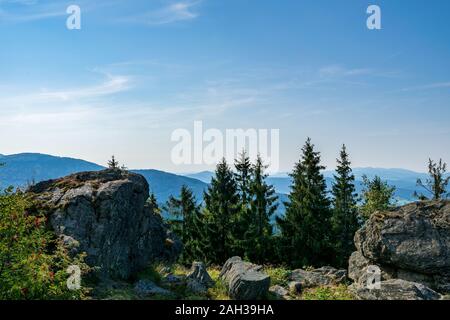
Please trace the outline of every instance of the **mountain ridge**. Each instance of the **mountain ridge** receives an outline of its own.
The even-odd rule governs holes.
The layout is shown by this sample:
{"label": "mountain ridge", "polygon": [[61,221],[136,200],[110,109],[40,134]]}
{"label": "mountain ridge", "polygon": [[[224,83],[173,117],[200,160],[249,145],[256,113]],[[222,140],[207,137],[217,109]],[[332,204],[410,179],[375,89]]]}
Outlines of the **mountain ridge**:
{"label": "mountain ridge", "polygon": [[[40,153],[33,153],[29,152],[9,155],[0,154],[1,162],[7,164],[0,169],[0,188],[5,188],[10,185],[23,188],[34,182],[58,178],[80,171],[95,171],[104,169],[105,167],[85,160],[68,157],[56,156]],[[177,196],[182,185],[186,185],[192,189],[200,203],[203,198],[203,193],[207,188],[214,173],[210,171],[202,171],[197,173],[177,174],[155,169],[131,169],[130,171],[141,174],[148,180],[152,192],[154,192],[160,204],[166,201],[170,195]],[[397,188],[396,195],[401,201],[414,201],[413,195],[414,191],[419,190],[416,185],[417,178],[426,178],[427,174],[400,168],[391,169],[383,168],[366,167],[364,168],[354,168],[353,172],[355,176],[357,192],[360,193],[362,188],[362,174],[366,174],[370,179],[377,175]],[[274,186],[278,195],[287,195],[290,190],[291,180],[289,176],[284,177],[282,173],[268,177],[267,181]],[[332,187],[334,171],[328,170],[323,172],[329,189]]]}

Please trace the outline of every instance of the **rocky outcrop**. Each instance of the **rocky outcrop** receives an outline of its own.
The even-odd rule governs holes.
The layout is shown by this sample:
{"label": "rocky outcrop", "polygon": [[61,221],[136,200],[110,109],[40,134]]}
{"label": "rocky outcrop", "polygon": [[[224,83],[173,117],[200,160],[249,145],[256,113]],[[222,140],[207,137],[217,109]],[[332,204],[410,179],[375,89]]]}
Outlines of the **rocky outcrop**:
{"label": "rocky outcrop", "polygon": [[98,267],[101,275],[122,278],[126,279],[146,266],[151,262],[157,260],[172,260],[176,258],[181,249],[181,243],[167,231],[160,216],[156,213],[147,201],[149,194],[149,187],[145,178],[139,175],[120,170],[106,170],[102,171],[78,173],[64,178],[42,182],[30,188],[27,192],[34,198],[37,210],[43,210],[49,218],[50,225],[54,231],[74,253],[79,252],[86,252],[87,256],[86,261],[89,265]]}
{"label": "rocky outcrop", "polygon": [[347,278],[347,270],[339,270],[332,267],[327,266],[316,269],[310,271],[306,271],[302,269],[297,269],[292,271],[288,279],[296,284],[297,288],[308,288],[324,286],[333,285],[337,285],[343,283]]}
{"label": "rocky outcrop", "polygon": [[270,277],[262,272],[262,267],[251,263],[242,261],[241,257],[232,257],[224,264],[219,277],[227,284],[230,298],[237,300],[257,300],[266,298],[267,296],[270,284]]}
{"label": "rocky outcrop", "polygon": [[[450,293],[450,201],[428,201],[414,203],[388,211],[373,214],[363,227],[355,234],[355,243],[358,251],[353,254],[349,261],[349,277],[355,281],[356,291],[360,297],[375,297],[380,299],[401,298],[392,291],[399,289],[403,292],[411,292],[404,297],[429,298],[437,298],[435,294],[428,294],[430,290],[445,293]],[[381,271],[382,290],[371,290],[369,295],[365,289],[369,266],[377,266]]]}

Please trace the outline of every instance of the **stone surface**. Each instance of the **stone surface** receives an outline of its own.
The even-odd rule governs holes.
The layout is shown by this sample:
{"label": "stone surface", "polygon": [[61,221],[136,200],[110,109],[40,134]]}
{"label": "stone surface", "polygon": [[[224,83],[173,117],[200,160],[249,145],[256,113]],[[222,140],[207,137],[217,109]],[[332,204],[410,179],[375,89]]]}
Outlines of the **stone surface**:
{"label": "stone surface", "polygon": [[360,286],[355,283],[349,287],[358,299],[365,300],[438,300],[442,298],[440,294],[425,286],[423,284],[411,282],[399,279],[392,279],[390,280],[382,281],[380,284],[380,289],[369,289],[364,286]]}
{"label": "stone surface", "polygon": [[191,291],[195,293],[205,293],[210,288],[214,286],[214,282],[208,273],[205,264],[201,262],[193,262],[190,273],[187,276],[187,288]]}
{"label": "stone surface", "polygon": [[169,286],[178,286],[183,285],[186,281],[186,277],[181,275],[175,275],[170,273],[164,277],[162,281]]}
{"label": "stone surface", "polygon": [[177,256],[181,249],[181,244],[175,237],[168,232],[160,216],[156,214],[151,206],[147,201],[149,194],[149,185],[143,176],[120,170],[105,170],[94,172],[83,172],[59,179],[42,182],[31,187],[28,191],[35,201],[37,209],[42,210],[47,214],[52,228],[75,252],[87,252],[86,261],[89,265],[99,267],[99,273],[103,275],[125,279],[144,268],[151,262],[158,260],[174,260]]}
{"label": "stone surface", "polygon": [[[368,276],[367,269],[369,265],[374,265],[379,267],[381,271],[381,280],[386,281],[399,279],[409,283],[417,283],[443,294],[450,292],[450,201],[428,201],[414,203],[388,211],[374,213],[363,227],[355,234],[355,243],[358,251],[353,253],[349,261],[349,277],[356,282],[353,287],[364,291],[366,281]],[[404,282],[395,283],[399,288]],[[392,283],[386,282],[392,287]]]}
{"label": "stone surface", "polygon": [[151,297],[152,296],[161,296],[169,298],[172,298],[176,295],[170,291],[166,289],[162,288],[158,286],[154,283],[150,281],[145,280],[141,280],[137,282],[135,286],[135,290],[138,295]]}
{"label": "stone surface", "polygon": [[[375,264],[374,263],[365,258],[360,252],[356,251],[351,256],[349,260],[349,264],[348,277],[352,280],[361,284],[366,283],[367,278],[368,274],[368,267]],[[396,278],[396,270],[392,268],[388,267],[381,267],[377,265],[381,271],[381,280],[388,280]]]}
{"label": "stone surface", "polygon": [[347,278],[347,270],[342,270],[336,269],[332,267],[324,267],[316,269],[310,271],[306,271],[302,269],[297,269],[292,271],[289,280],[294,281],[300,283],[302,288],[307,288],[323,286],[332,285],[337,285],[343,283]]}
{"label": "stone surface", "polygon": [[270,284],[270,277],[266,274],[262,272],[262,267],[251,263],[242,261],[241,257],[234,257],[227,260],[222,269],[219,277],[224,280],[228,287],[230,298],[238,300],[257,300],[266,298]]}
{"label": "stone surface", "polygon": [[289,291],[281,286],[277,285],[276,285],[269,288],[269,292],[273,294],[276,298],[286,300],[290,300]]}
{"label": "stone surface", "polygon": [[381,264],[392,265],[398,268],[426,274],[450,274],[450,201],[430,201],[413,203],[390,211],[375,213],[356,234],[355,243],[358,249],[364,257]]}
{"label": "stone surface", "polygon": [[301,283],[296,281],[290,281],[288,285],[290,292],[296,295],[302,294],[303,288]]}

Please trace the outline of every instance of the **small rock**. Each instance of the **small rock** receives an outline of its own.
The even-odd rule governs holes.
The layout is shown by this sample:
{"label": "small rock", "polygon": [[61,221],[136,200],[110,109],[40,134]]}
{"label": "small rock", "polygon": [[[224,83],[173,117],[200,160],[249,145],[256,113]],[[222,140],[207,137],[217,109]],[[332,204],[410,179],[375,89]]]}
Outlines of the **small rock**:
{"label": "small rock", "polygon": [[139,280],[135,286],[135,290],[139,295],[148,296],[154,296],[156,295],[165,296],[169,298],[174,297],[174,294],[170,291],[166,289],[162,288],[158,286],[154,283],[150,281],[144,280]]}
{"label": "small rock", "polygon": [[191,292],[195,293],[202,294],[206,293],[208,289],[214,286],[214,282],[208,273],[205,264],[201,262],[193,262],[190,273],[187,276],[187,287]]}
{"label": "small rock", "polygon": [[302,284],[299,282],[295,281],[291,281],[289,284],[289,288],[290,292],[296,295],[298,295],[302,293],[303,289]]}
{"label": "small rock", "polygon": [[190,280],[195,280],[204,285],[207,287],[211,287],[214,286],[214,282],[208,273],[205,264],[201,262],[194,262],[192,265],[190,273],[187,275],[187,279]]}
{"label": "small rock", "polygon": [[168,285],[171,286],[176,286],[184,284],[185,280],[186,280],[184,276],[171,274],[169,274],[163,278],[163,282]]}
{"label": "small rock", "polygon": [[289,291],[282,287],[283,286],[276,285],[269,288],[269,292],[270,292],[279,299],[283,299],[286,300],[290,299],[289,295]]}
{"label": "small rock", "polygon": [[262,266],[257,265],[247,262],[242,261],[241,257],[232,257],[224,265],[220,274],[220,278],[224,280],[227,284],[230,297],[237,300],[256,300],[263,299],[267,296],[270,285],[270,277],[266,274],[262,272]]}

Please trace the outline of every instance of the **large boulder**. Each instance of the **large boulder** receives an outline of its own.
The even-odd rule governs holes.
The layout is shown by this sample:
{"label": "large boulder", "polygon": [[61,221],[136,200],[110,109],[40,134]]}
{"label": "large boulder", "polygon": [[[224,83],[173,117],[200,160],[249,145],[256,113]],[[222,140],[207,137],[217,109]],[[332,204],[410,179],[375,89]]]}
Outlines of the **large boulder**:
{"label": "large boulder", "polygon": [[262,266],[243,261],[240,257],[234,257],[227,260],[222,269],[219,277],[227,284],[230,297],[236,300],[257,300],[266,298],[267,296],[270,285],[270,277],[266,274],[262,272]]}
{"label": "large boulder", "polygon": [[[382,283],[386,283],[392,288],[396,287],[405,288],[405,282],[387,282],[391,280],[401,279],[409,283],[419,283],[441,293],[450,293],[450,201],[429,201],[413,203],[392,210],[374,213],[367,222],[355,235],[355,243],[358,251],[353,253],[349,261],[349,277],[354,280],[363,293],[368,273],[368,267],[377,266],[380,270]],[[406,286],[415,290],[411,284]]]}
{"label": "large boulder", "polygon": [[441,274],[450,273],[450,201],[431,201],[414,203],[389,211],[375,213],[367,222],[364,227],[357,232],[355,238],[355,243],[360,252],[367,258],[376,262],[426,274]]}
{"label": "large boulder", "polygon": [[121,278],[125,279],[144,268],[151,262],[157,260],[172,260],[176,258],[182,248],[180,242],[168,232],[161,218],[147,201],[149,194],[149,185],[143,176],[120,170],[106,170],[94,172],[83,172],[59,179],[42,182],[30,187],[28,193],[34,198],[37,210],[43,210],[49,218],[50,225],[54,231],[74,253],[79,252],[86,252],[87,256],[86,261],[89,265],[98,267],[101,275]]}

